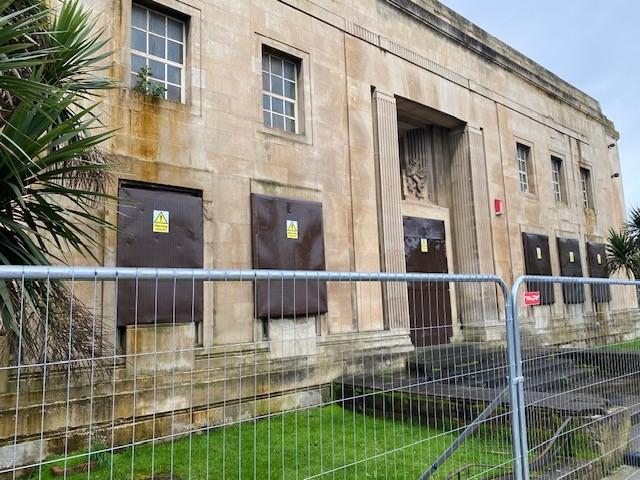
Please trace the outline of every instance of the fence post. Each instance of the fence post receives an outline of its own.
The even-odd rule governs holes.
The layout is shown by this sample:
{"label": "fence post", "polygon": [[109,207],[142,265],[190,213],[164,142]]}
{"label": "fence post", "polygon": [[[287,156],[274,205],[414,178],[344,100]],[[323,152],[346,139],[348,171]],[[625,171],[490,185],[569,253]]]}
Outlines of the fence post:
{"label": "fence post", "polygon": [[518,373],[516,339],[517,335],[514,323],[513,299],[511,293],[506,285],[501,282],[500,286],[503,292],[505,303],[505,315],[508,367],[508,384],[511,408],[511,416],[512,438],[514,459],[515,463],[514,468],[514,476],[516,480],[524,480],[524,470],[523,461],[526,456],[526,451],[522,452],[522,443],[521,436],[527,434],[520,427],[520,402],[518,393],[518,389],[522,384],[522,377]]}
{"label": "fence post", "polygon": [[514,387],[517,394],[517,428],[519,429],[520,449],[522,456],[522,460],[521,464],[522,470],[522,480],[529,480],[529,472],[528,445],[526,423],[526,413],[524,393],[524,377],[522,363],[522,352],[520,332],[519,310],[518,301],[518,292],[523,282],[523,277],[518,277],[513,285],[509,299],[511,304],[512,332],[512,341],[515,358],[515,378],[517,381]]}

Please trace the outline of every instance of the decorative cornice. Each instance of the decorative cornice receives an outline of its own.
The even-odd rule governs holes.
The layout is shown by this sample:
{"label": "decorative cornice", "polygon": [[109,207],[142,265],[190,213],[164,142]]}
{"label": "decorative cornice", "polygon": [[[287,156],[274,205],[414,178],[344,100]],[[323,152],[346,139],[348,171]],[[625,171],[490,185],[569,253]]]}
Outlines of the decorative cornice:
{"label": "decorative cornice", "polygon": [[609,133],[616,134],[613,124],[602,112],[598,101],[575,87],[503,42],[436,0],[384,0],[384,1],[445,36],[452,39],[482,57],[519,76],[547,93],[576,108],[603,124]]}
{"label": "decorative cornice", "polygon": [[[557,122],[552,118],[542,114],[518,102],[474,81],[455,71],[438,63],[363,26],[339,16],[335,13],[320,7],[309,0],[278,0],[281,2],[305,14],[310,16],[352,36],[360,39],[465,88],[560,132],[587,144],[590,140],[583,134]],[[598,109],[581,102],[576,98],[572,101],[568,100],[569,95],[554,95],[553,92],[539,84],[532,82],[549,94],[572,106],[602,124],[607,132],[614,137],[619,138],[612,122],[600,112],[598,102],[547,71],[549,75],[579,94],[590,100]],[[424,9],[411,0],[379,0],[387,3],[396,8],[403,9],[401,3]],[[433,2],[479,31],[481,29],[435,0],[419,0]],[[498,40],[494,40],[528,61],[533,62]],[[415,14],[405,9],[404,12],[418,19]],[[436,24],[447,24],[444,20],[440,19]],[[438,18],[434,14],[430,14],[429,18]]]}

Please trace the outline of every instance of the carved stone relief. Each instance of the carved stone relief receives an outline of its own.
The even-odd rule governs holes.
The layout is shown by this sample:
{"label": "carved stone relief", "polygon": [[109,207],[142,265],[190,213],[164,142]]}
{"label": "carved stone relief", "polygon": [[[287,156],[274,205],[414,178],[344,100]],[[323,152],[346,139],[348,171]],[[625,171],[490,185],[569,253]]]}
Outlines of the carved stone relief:
{"label": "carved stone relief", "polygon": [[404,133],[402,140],[401,172],[403,187],[403,194],[404,198],[412,198],[432,202],[436,202],[435,181],[434,183],[433,139],[431,129],[414,129]]}

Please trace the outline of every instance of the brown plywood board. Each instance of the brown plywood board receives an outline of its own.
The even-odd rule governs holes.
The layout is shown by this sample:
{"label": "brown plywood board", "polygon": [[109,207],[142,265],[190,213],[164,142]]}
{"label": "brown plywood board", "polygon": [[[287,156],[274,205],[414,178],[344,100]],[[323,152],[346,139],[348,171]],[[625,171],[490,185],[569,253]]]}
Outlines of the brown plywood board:
{"label": "brown plywood board", "polygon": [[[609,274],[606,261],[606,247],[604,243],[587,242],[587,258],[590,276],[596,278],[608,278]],[[607,303],[611,301],[611,294],[609,285],[591,285],[592,301],[595,303]]]}
{"label": "brown plywood board", "polygon": [[[120,201],[118,206],[117,265],[124,267],[184,268],[203,268],[203,258],[202,197],[195,193],[149,185],[125,185],[119,188]],[[139,324],[200,322],[202,318],[202,283],[189,280],[142,280],[120,280],[118,284],[118,326]]]}
{"label": "brown plywood board", "polygon": [[[259,269],[297,270],[320,271],[325,270],[325,260],[322,203],[280,197],[252,194],[251,198],[252,216],[252,229],[253,267]],[[311,315],[327,312],[327,295],[326,282],[314,280],[284,280],[273,279],[256,281],[255,286],[255,299],[256,317],[261,318],[274,318]]]}
{"label": "brown plywood board", "polygon": [[[548,237],[544,235],[527,233],[522,233],[525,262],[526,275],[531,275],[548,276],[552,275],[551,263]],[[540,291],[540,301],[542,305],[547,305],[555,303],[555,298],[553,284],[549,283],[531,282],[527,282],[527,288],[532,291]]]}
{"label": "brown plywood board", "polygon": [[[560,267],[562,276],[577,277],[582,277],[583,273],[581,259],[579,242],[577,239],[557,237],[557,242]],[[583,303],[585,299],[584,285],[574,284],[562,284],[564,304],[574,304]]]}

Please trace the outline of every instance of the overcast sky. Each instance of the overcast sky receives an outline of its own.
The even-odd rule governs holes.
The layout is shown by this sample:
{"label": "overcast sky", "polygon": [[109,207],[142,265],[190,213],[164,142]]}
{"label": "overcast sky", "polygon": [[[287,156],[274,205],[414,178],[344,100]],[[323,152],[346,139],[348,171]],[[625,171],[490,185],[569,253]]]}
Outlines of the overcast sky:
{"label": "overcast sky", "polygon": [[613,120],[621,136],[619,146],[625,197],[627,207],[640,206],[640,31],[638,24],[640,17],[640,0],[536,0],[532,1],[514,0],[441,0],[449,7],[599,101],[604,113]]}

